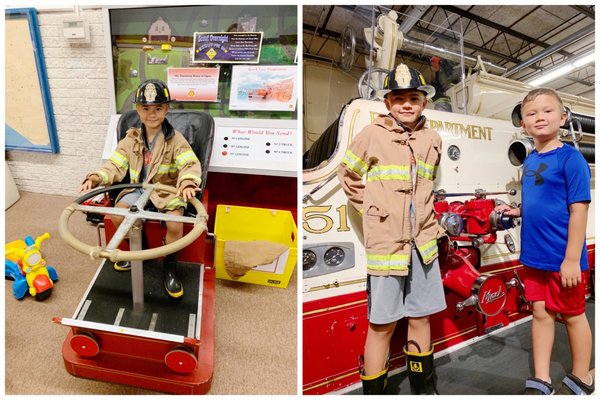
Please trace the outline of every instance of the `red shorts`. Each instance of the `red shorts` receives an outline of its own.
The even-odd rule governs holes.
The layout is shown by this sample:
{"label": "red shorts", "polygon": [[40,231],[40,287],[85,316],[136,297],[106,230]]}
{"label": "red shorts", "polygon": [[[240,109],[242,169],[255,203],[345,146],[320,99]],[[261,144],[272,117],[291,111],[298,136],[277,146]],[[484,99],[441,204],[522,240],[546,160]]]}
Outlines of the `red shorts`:
{"label": "red shorts", "polygon": [[587,274],[582,274],[582,282],[575,287],[571,288],[562,287],[561,280],[559,272],[546,271],[533,268],[524,267],[523,281],[525,288],[525,296],[527,301],[545,301],[545,307],[550,310],[563,315],[578,315],[584,313],[585,309],[586,281]]}

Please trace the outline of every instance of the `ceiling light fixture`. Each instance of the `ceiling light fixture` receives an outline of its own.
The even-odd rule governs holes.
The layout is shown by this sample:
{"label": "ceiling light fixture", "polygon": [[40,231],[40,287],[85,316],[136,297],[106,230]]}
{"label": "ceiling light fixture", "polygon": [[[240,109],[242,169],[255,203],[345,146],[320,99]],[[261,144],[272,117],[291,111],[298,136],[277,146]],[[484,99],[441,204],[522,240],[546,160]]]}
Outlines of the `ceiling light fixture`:
{"label": "ceiling light fixture", "polygon": [[568,73],[577,68],[580,68],[586,65],[595,60],[595,52],[591,52],[581,57],[569,62],[557,68],[548,71],[542,75],[532,80],[527,82],[529,84],[533,86],[539,86],[545,83],[553,80]]}

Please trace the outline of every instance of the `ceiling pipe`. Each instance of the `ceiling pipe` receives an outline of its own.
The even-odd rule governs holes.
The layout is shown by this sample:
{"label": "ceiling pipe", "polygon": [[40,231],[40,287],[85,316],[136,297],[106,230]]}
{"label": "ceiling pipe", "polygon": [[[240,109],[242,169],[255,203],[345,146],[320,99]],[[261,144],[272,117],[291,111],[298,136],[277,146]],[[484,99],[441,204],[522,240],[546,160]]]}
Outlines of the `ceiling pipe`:
{"label": "ceiling pipe", "polygon": [[594,33],[595,29],[594,25],[590,25],[572,34],[530,58],[512,68],[502,75],[504,77],[508,77],[552,54],[560,50],[589,35]]}
{"label": "ceiling pipe", "polygon": [[406,19],[405,18],[399,27],[399,31],[403,32],[404,34],[408,33],[420,18],[426,13],[430,6],[421,5],[419,6],[413,6],[409,13],[405,15]]}
{"label": "ceiling pipe", "polygon": [[[409,52],[431,56],[437,56],[441,58],[460,63],[461,56],[464,58],[464,63],[472,67],[478,64],[478,58],[467,55],[462,55],[460,53],[440,48],[427,44],[427,43],[406,37],[403,37],[402,49]],[[500,74],[505,73],[507,69],[503,67],[484,60],[482,63],[486,71],[491,73]]]}

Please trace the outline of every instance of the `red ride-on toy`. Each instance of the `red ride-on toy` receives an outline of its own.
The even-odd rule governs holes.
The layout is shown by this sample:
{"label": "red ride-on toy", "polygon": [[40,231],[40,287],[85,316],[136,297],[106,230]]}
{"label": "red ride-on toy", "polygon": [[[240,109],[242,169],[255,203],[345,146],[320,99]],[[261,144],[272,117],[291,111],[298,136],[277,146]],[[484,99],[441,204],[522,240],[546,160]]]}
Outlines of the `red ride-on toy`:
{"label": "red ride-on toy", "polygon": [[[91,256],[104,259],[72,318],[54,318],[55,322],[71,328],[61,349],[66,369],[75,376],[131,385],[174,394],[203,394],[209,390],[212,378],[214,359],[214,269],[205,268],[203,261],[205,233],[208,216],[202,203],[195,198],[189,201],[196,210],[196,218],[175,216],[143,210],[152,190],[175,192],[174,188],[161,185],[139,184],[126,184],[100,189],[82,196],[64,210],[59,223],[59,231],[62,238],[75,249]],[[75,238],[68,229],[69,218],[76,211],[124,216],[124,220],[105,247],[88,245]],[[196,259],[189,262],[180,261],[178,267],[186,287],[184,298],[176,300],[169,298],[162,288],[162,267],[155,259],[179,250],[193,254]],[[153,221],[179,221],[184,223],[184,232],[189,231],[180,240],[165,246],[142,250],[142,227],[147,230],[160,229],[160,224]],[[80,205],[87,200],[108,190],[121,190],[127,188],[143,188],[144,192],[138,201],[129,209]],[[114,271],[113,262],[131,261],[131,273]],[[120,251],[118,246],[128,234],[130,251]]]}

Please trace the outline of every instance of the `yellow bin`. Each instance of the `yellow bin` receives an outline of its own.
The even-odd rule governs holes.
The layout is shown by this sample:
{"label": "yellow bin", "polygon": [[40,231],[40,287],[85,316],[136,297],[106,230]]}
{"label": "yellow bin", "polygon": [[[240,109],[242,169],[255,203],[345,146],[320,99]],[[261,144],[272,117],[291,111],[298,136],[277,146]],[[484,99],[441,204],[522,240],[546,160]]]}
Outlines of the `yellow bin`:
{"label": "yellow bin", "polygon": [[[215,256],[216,278],[283,288],[287,287],[297,261],[297,228],[291,212],[289,211],[226,205],[218,205],[215,220]],[[264,268],[267,270],[251,269],[239,278],[234,279],[226,272],[224,260],[224,248],[227,240],[236,241],[252,241],[256,240],[276,242],[288,246],[289,250],[283,271]]]}

